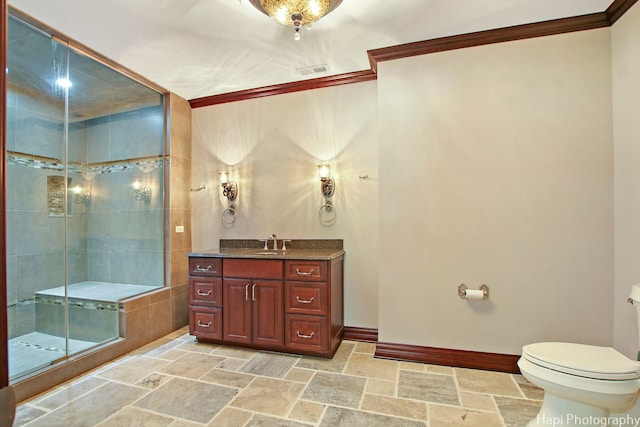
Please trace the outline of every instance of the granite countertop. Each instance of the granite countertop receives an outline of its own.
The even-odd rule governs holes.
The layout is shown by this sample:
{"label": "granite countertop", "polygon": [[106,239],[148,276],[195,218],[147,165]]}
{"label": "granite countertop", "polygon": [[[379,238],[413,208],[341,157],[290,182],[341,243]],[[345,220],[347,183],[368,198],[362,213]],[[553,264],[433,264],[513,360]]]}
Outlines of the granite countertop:
{"label": "granite countertop", "polygon": [[[276,250],[272,249],[273,243],[269,241],[269,249],[264,250],[264,243],[257,240],[227,240],[221,239],[219,247],[214,249],[188,253],[187,255],[191,257],[237,258],[262,259],[295,259],[318,260],[331,260],[346,254],[342,248],[342,240],[294,240],[286,243],[287,249],[284,251],[280,249]],[[278,247],[281,247],[282,241],[278,239]]]}
{"label": "granite countertop", "polygon": [[345,253],[342,249],[288,249],[285,251],[279,250],[275,251],[271,249],[267,250],[251,248],[219,248],[198,252],[188,253],[187,255],[191,257],[237,258],[262,259],[295,259],[318,260],[331,260],[337,258]]}

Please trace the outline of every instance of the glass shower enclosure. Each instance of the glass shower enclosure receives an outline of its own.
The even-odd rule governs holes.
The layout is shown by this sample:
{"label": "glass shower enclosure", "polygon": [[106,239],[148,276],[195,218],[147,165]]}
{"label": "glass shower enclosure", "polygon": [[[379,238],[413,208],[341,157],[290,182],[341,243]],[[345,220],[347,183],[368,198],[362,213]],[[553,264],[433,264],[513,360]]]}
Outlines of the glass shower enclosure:
{"label": "glass shower enclosure", "polygon": [[133,79],[63,41],[11,15],[8,26],[6,194],[7,270],[10,381],[14,382],[76,354],[118,337],[118,300],[164,286],[164,192],[163,188],[165,115],[163,94]]}

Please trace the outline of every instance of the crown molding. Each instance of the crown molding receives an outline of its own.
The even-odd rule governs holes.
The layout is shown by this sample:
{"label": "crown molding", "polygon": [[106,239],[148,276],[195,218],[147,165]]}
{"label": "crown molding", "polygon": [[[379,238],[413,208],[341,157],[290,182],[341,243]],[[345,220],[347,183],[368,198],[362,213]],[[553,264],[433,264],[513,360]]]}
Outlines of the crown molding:
{"label": "crown molding", "polygon": [[607,9],[605,12],[607,15],[610,25],[612,25],[630,9],[638,0],[615,0]]}
{"label": "crown molding", "polygon": [[444,37],[371,50],[367,52],[372,70],[377,71],[377,66],[380,62],[439,52],[518,40],[600,28],[610,26],[606,12],[592,14],[528,24]]}
{"label": "crown molding", "polygon": [[305,80],[268,86],[204,97],[189,100],[191,107],[195,108],[225,103],[252,99],[314,89],[330,87],[340,85],[376,80],[377,77],[372,70],[363,70],[360,71]]}

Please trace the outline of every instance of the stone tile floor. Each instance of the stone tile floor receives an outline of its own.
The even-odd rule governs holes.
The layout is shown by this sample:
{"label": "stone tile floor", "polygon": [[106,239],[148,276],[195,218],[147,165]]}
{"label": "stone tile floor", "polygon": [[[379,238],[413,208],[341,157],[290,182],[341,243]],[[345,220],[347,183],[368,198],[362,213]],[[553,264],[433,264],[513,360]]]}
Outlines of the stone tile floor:
{"label": "stone tile floor", "polygon": [[524,426],[535,417],[541,404],[542,392],[518,375],[395,361],[374,358],[375,344],[344,341],[333,359],[329,360],[199,343],[184,328],[73,380],[20,404],[16,412],[15,426],[103,426],[169,426],[174,427],[217,426],[343,426],[347,427],[410,426],[438,427],[443,426],[511,427]]}

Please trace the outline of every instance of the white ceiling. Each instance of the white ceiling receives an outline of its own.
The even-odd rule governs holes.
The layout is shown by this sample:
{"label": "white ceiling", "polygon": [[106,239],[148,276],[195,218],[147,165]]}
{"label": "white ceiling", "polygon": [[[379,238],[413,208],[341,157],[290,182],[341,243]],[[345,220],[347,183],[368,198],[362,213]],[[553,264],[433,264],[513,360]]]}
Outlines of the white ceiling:
{"label": "white ceiling", "polygon": [[[9,4],[185,99],[189,99],[311,78],[369,69],[367,50],[440,37],[605,11],[613,0],[344,0],[338,8],[314,24],[311,31],[303,31],[301,41],[294,41],[291,27],[282,26],[257,10],[246,0],[10,0]],[[296,69],[321,64],[328,65],[328,72],[304,77]]]}

